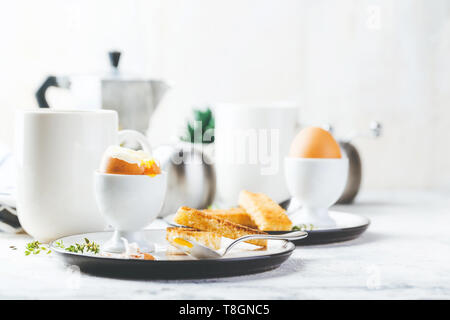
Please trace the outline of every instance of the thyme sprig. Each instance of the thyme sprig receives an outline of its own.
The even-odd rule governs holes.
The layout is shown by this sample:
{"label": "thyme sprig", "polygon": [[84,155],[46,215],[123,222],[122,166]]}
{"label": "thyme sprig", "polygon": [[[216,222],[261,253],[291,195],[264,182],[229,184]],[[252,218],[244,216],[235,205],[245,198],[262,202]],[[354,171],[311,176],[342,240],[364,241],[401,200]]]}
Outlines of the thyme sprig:
{"label": "thyme sprig", "polygon": [[35,254],[34,255],[38,254],[42,251],[47,252],[45,253],[49,254],[52,252],[48,248],[38,241],[34,241],[27,244],[26,243],[25,255],[27,256],[31,254]]}
{"label": "thyme sprig", "polygon": [[[86,238],[84,238],[85,243],[81,244],[76,243],[66,248],[62,240],[54,242],[55,247],[63,249],[69,252],[79,253],[90,252],[97,254],[100,252],[100,245]],[[35,255],[45,251],[48,255],[52,252],[49,248],[38,241],[34,241],[27,244],[26,243],[25,254],[27,256],[31,254]]]}
{"label": "thyme sprig", "polygon": [[312,224],[299,224],[301,225],[297,225],[292,227],[292,231],[310,231],[314,229],[314,225]]}
{"label": "thyme sprig", "polygon": [[58,241],[56,241],[55,244],[56,247],[64,249],[65,247],[62,240]]}
{"label": "thyme sprig", "polygon": [[77,253],[91,252],[97,254],[99,253],[100,249],[100,248],[99,244],[98,244],[93,241],[92,242],[88,239],[84,237],[85,242],[84,244],[80,244],[76,243],[64,249],[67,251]]}

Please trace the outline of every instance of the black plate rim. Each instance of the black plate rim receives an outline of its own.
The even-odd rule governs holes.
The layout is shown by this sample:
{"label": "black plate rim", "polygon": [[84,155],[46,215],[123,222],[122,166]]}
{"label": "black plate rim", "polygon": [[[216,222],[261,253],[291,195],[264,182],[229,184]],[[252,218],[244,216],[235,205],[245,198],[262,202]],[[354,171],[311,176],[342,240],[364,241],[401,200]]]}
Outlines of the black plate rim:
{"label": "black plate rim", "polygon": [[[367,224],[352,227],[344,228],[325,229],[317,230],[304,230],[309,234],[327,233],[342,232],[347,232],[356,231],[360,229],[366,229],[370,226],[371,222],[369,220]],[[280,234],[285,233],[288,231],[264,231],[270,234]]]}
{"label": "black plate rim", "polygon": [[[179,264],[186,263],[199,263],[197,262],[206,263],[223,263],[224,261],[229,262],[237,262],[242,261],[268,259],[277,257],[281,257],[286,255],[290,256],[296,248],[296,245],[290,241],[286,241],[286,249],[280,252],[263,255],[254,255],[246,257],[223,258],[215,259],[193,260],[154,260],[132,259],[125,259],[113,257],[103,257],[92,255],[87,255],[65,251],[60,248],[54,246],[55,242],[67,237],[76,236],[80,236],[81,234],[76,234],[59,238],[50,242],[49,247],[50,249],[63,256],[71,256],[81,258],[85,258],[104,261],[110,260],[117,261],[127,261],[131,263],[145,263],[149,264],[154,263],[175,263]],[[106,233],[109,231],[101,231],[95,232],[83,233],[82,235],[94,234],[101,233]],[[148,231],[162,231],[166,229],[153,229],[151,230],[145,230]]]}

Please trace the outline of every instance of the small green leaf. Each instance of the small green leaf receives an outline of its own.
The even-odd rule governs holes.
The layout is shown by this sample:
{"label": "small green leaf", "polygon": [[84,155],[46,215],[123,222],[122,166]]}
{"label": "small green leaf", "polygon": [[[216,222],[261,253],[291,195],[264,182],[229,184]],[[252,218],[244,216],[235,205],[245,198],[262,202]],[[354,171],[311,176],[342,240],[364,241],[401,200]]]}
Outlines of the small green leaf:
{"label": "small green leaf", "polygon": [[[209,134],[207,138],[204,137],[206,130],[215,128],[215,124],[214,117],[213,113],[208,106],[205,110],[193,109],[193,121],[188,121],[187,123],[185,133],[179,138],[183,141],[194,143],[210,143],[214,142],[214,136]],[[194,132],[200,132],[202,138],[194,136]]]}

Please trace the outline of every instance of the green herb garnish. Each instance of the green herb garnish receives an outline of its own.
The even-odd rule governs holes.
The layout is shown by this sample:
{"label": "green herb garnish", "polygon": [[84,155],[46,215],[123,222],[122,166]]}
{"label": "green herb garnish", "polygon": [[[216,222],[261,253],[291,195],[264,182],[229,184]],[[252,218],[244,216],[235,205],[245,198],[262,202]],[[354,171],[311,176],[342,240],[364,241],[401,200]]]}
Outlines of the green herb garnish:
{"label": "green herb garnish", "polygon": [[65,249],[65,250],[70,252],[77,253],[91,252],[97,254],[98,254],[100,250],[100,246],[96,243],[92,241],[92,242],[86,238],[84,238],[85,242],[84,244],[80,244],[76,243],[66,248]]}
{"label": "green herb garnish", "polygon": [[48,248],[44,246],[38,241],[34,241],[27,244],[26,243],[25,251],[25,255],[27,255],[34,254],[34,255],[38,254],[42,251],[47,251]]}
{"label": "green herb garnish", "polygon": [[56,241],[55,244],[56,247],[64,249],[66,247],[63,245],[63,241],[61,239],[60,241]]}
{"label": "green herb garnish", "polygon": [[310,231],[314,229],[314,225],[312,224],[299,224],[301,225],[297,225],[292,227],[292,231]]}
{"label": "green herb garnish", "polygon": [[[85,244],[78,244],[76,243],[66,248],[62,241],[56,241],[54,244],[55,247],[63,249],[70,252],[78,253],[91,252],[97,254],[100,250],[100,245],[92,241],[92,242],[86,238],[84,238]],[[26,244],[25,255],[27,256],[31,254],[37,255],[42,251],[48,254],[53,253],[48,247],[44,246],[38,241],[34,241]]]}

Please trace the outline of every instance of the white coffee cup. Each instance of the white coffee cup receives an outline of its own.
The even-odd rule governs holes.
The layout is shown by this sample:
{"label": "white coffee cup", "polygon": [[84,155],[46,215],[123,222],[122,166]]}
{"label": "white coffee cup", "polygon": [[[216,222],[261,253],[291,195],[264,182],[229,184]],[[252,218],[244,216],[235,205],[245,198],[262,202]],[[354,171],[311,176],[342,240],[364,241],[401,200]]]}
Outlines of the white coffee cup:
{"label": "white coffee cup", "polygon": [[17,163],[18,193],[17,206],[19,220],[24,230],[38,240],[47,241],[66,235],[103,230],[106,226],[105,219],[101,216],[94,197],[93,172],[98,169],[103,153],[108,146],[118,144],[125,136],[141,140],[142,135],[129,130],[119,133],[118,128],[118,117],[116,112],[111,110],[79,111],[40,109],[26,111],[19,111],[16,115],[16,146],[15,150]]}
{"label": "white coffee cup", "polygon": [[298,128],[298,105],[288,102],[265,104],[215,104],[215,159],[217,179],[217,191],[216,202],[221,205],[237,205],[239,192],[244,189],[254,192],[263,192],[279,203],[290,198],[284,178],[284,158],[288,151],[293,138]]}

